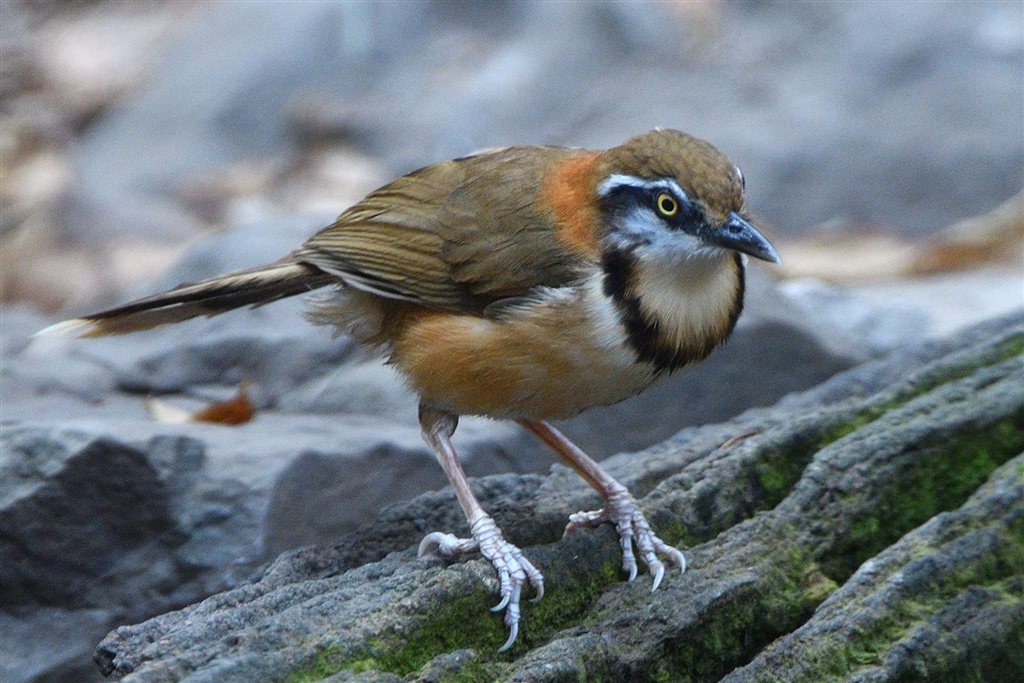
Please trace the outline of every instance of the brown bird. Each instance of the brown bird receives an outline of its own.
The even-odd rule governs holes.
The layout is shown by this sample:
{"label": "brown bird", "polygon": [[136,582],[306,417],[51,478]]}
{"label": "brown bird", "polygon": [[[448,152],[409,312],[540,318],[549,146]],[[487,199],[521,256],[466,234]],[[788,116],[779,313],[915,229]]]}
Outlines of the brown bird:
{"label": "brown bird", "polygon": [[374,191],[286,257],[268,265],[227,274],[47,328],[93,336],[126,333],[331,287],[330,296],[315,303],[310,316],[381,350],[420,397],[419,417],[424,437],[441,464],[470,525],[470,539],[434,531],[422,539],[420,554],[433,550],[449,556],[479,550],[498,573],[501,609],[510,632],[503,651],[517,639],[522,587],[531,583],[539,600],[544,591],[542,574],[503,534],[476,499],[450,440],[462,414],[514,419],[548,445],[606,499],[603,509],[570,515],[566,533],[608,522],[617,528],[629,581],[637,575],[634,546],[653,576],[653,591],[662,581],[667,560],[685,569],[684,554],[657,538],[630,492],[548,422],[629,398],[674,371],[701,360],[729,336],[743,307],[745,254],[778,264],[778,252],[745,216],[744,179],[739,169],[711,144],[674,130],[656,129],[605,151],[542,146],[516,146],[429,165]]}

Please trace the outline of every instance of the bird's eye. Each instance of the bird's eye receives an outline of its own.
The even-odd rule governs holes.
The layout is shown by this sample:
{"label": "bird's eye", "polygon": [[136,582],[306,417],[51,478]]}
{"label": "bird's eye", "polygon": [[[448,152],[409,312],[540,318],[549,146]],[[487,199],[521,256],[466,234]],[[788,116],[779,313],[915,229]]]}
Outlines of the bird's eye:
{"label": "bird's eye", "polygon": [[676,199],[667,193],[660,193],[656,200],[656,207],[661,214],[666,217],[671,217],[676,215],[679,210],[679,205]]}

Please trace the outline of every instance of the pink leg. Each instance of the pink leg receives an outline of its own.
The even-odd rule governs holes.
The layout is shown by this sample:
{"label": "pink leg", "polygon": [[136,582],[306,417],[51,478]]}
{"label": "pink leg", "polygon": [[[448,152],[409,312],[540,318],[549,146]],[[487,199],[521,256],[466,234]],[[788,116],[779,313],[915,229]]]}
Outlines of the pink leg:
{"label": "pink leg", "polygon": [[521,419],[519,423],[551,448],[605,498],[606,506],[600,510],[589,512],[578,512],[572,515],[565,531],[566,535],[586,527],[591,527],[608,522],[613,523],[618,532],[623,555],[623,568],[629,575],[628,581],[634,580],[637,574],[637,566],[633,549],[634,542],[643,560],[654,577],[652,591],[657,589],[663,579],[665,568],[658,555],[668,556],[685,572],[685,559],[681,551],[665,543],[653,533],[637,502],[625,487],[613,478],[595,461],[565,437],[562,433],[546,422]]}
{"label": "pink leg", "polygon": [[435,550],[446,556],[451,556],[477,550],[492,564],[498,574],[501,600],[491,611],[505,610],[505,622],[510,631],[508,639],[498,651],[504,651],[511,647],[517,636],[520,617],[520,597],[523,585],[528,581],[536,591],[535,602],[544,594],[543,576],[523,555],[519,548],[505,541],[500,530],[489,515],[482,508],[470,489],[469,483],[451,441],[459,419],[456,415],[420,405],[420,420],[424,438],[433,450],[455,492],[471,528],[471,538],[463,539],[441,532],[431,532],[420,542],[419,556]]}

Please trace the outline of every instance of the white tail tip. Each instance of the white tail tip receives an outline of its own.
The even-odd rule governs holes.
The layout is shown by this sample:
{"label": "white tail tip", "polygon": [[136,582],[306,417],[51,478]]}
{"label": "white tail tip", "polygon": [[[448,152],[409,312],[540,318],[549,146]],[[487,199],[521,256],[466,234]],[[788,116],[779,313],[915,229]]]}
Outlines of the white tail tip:
{"label": "white tail tip", "polygon": [[83,318],[75,318],[56,323],[36,332],[32,336],[33,338],[63,336],[69,335],[78,336],[87,336],[96,323],[91,320]]}

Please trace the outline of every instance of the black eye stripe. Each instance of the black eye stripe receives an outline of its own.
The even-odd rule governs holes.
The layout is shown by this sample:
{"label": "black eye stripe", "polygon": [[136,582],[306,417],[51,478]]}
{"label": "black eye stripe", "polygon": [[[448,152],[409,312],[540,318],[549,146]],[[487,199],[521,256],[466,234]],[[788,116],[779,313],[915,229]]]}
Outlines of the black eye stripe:
{"label": "black eye stripe", "polygon": [[[706,216],[700,204],[690,200],[687,195],[665,183],[635,184],[622,183],[609,188],[600,194],[600,201],[609,215],[627,216],[636,211],[648,211],[673,230],[682,230],[688,232],[697,232],[706,222]],[[663,212],[659,206],[659,198],[666,195],[676,204],[675,212]]]}

